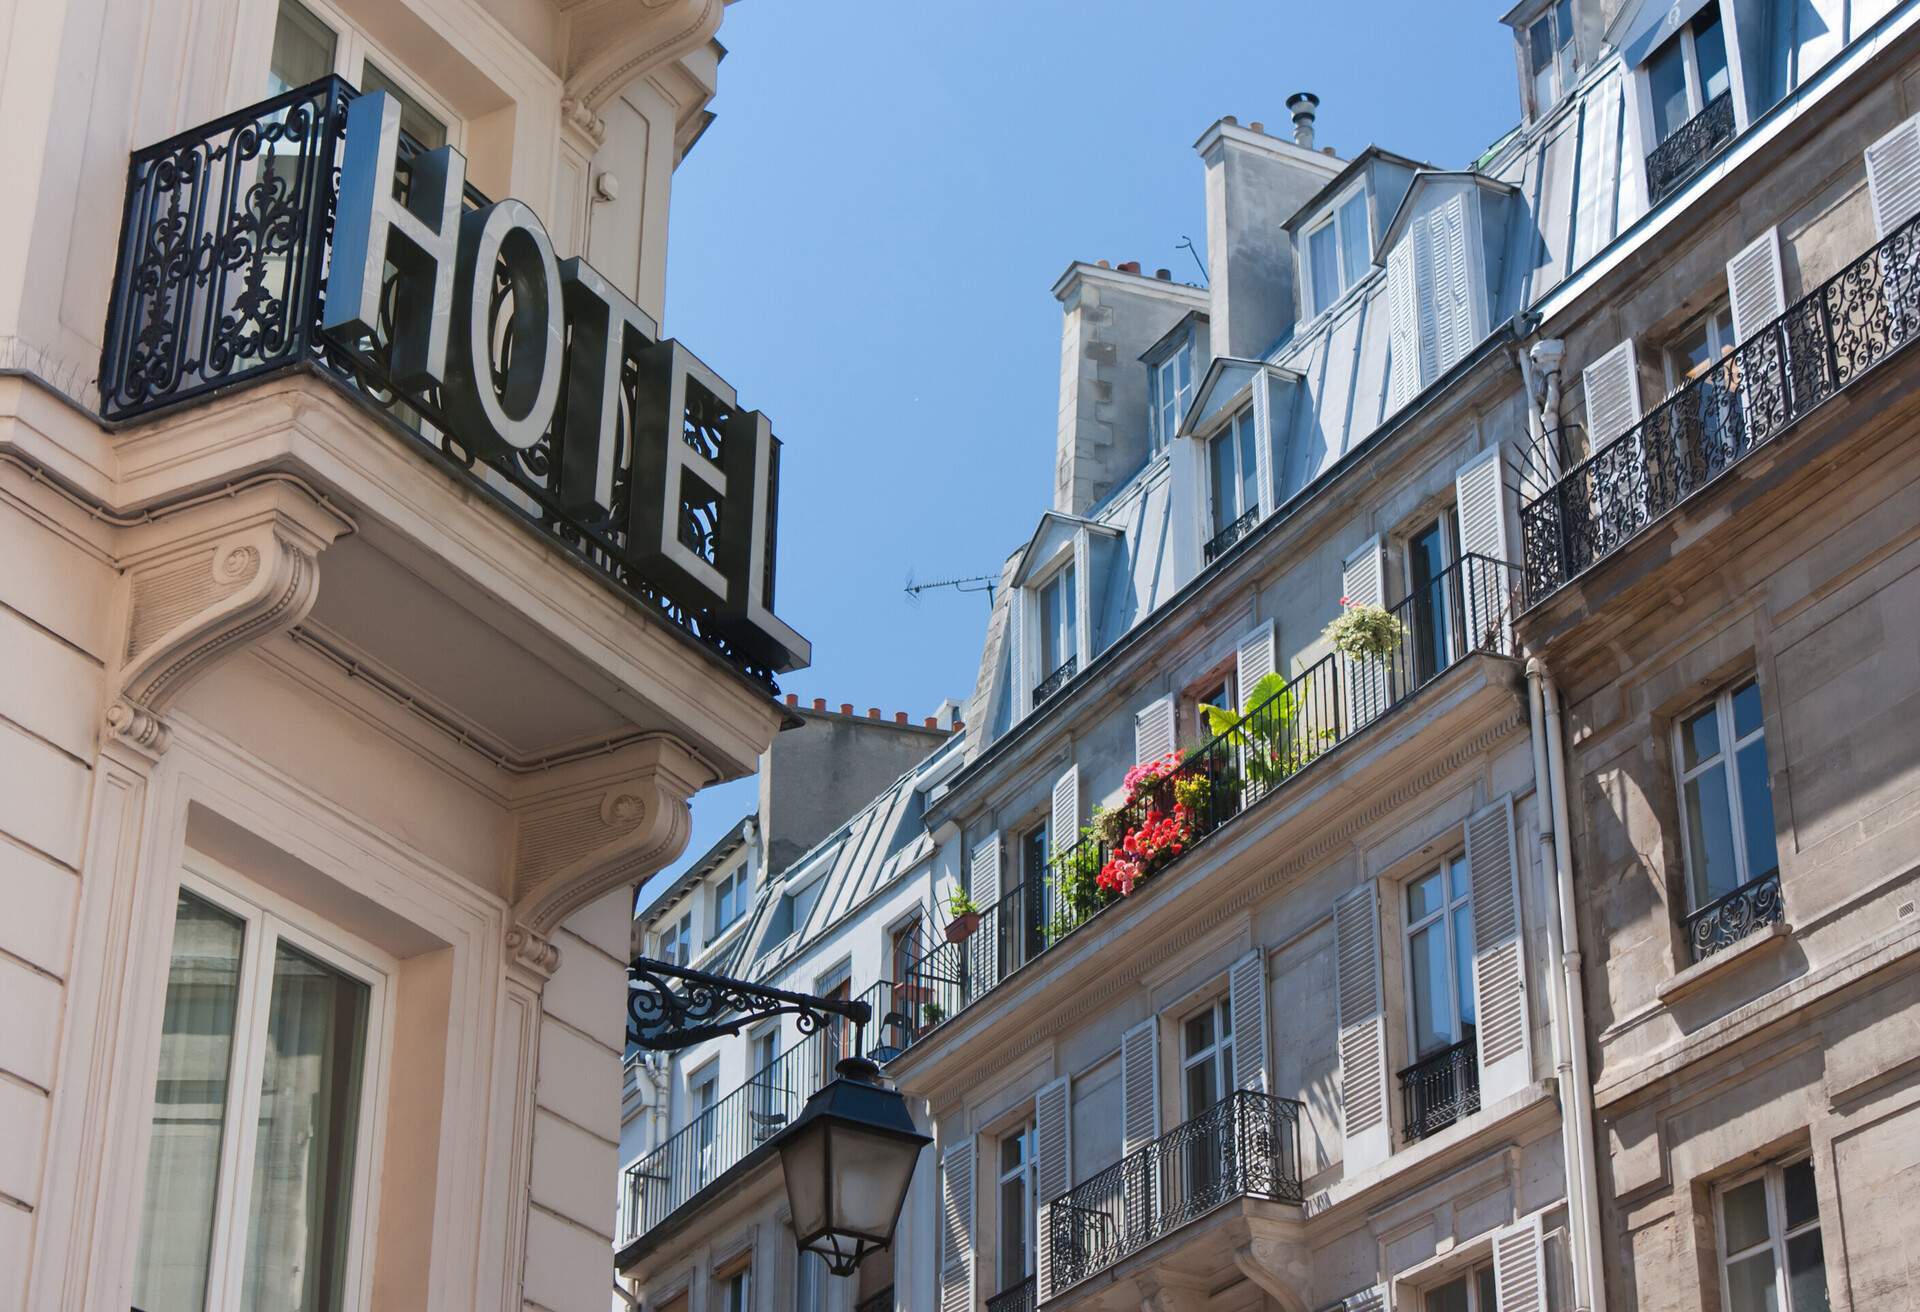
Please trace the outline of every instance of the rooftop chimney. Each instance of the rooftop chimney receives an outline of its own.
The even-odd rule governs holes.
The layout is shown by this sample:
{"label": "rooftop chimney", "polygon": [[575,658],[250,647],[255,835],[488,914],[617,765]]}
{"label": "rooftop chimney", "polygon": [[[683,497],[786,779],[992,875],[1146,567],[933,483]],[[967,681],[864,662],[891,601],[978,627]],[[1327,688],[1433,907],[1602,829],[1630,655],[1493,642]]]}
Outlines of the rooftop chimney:
{"label": "rooftop chimney", "polygon": [[1285,106],[1291,112],[1294,126],[1294,142],[1305,149],[1312,149],[1314,145],[1315,112],[1319,103],[1319,96],[1309,92],[1298,92],[1288,99]]}

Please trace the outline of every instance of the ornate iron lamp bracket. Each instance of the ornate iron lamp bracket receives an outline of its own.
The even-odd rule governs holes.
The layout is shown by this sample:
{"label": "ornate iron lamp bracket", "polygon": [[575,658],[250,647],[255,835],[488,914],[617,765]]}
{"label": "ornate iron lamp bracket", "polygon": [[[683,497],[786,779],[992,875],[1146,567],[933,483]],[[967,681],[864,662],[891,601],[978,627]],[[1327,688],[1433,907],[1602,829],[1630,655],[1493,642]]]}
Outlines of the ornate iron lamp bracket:
{"label": "ornate iron lamp bracket", "polygon": [[717,1036],[736,1034],[744,1027],[773,1016],[794,1015],[801,1034],[814,1033],[832,1014],[844,1017],[863,1027],[871,1017],[871,1006],[863,1000],[826,998],[778,989],[639,956],[629,964],[629,1041],[641,1048],[658,1051],[678,1050]]}

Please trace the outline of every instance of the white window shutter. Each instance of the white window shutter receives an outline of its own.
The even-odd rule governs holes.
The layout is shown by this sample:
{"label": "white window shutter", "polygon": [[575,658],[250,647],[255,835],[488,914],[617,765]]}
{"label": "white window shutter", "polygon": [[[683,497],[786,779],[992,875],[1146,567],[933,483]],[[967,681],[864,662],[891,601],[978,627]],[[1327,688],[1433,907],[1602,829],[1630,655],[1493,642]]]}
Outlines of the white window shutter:
{"label": "white window shutter", "polygon": [[1642,414],[1636,354],[1633,340],[1627,339],[1595,360],[1583,370],[1583,384],[1588,422],[1589,448],[1596,450],[1629,430],[1640,421]]}
{"label": "white window shutter", "polygon": [[1006,625],[1006,639],[1009,661],[1012,720],[1016,723],[1025,717],[1031,706],[1032,685],[1037,681],[1032,675],[1026,648],[1026,612],[1031,596],[1026,588],[1011,588],[1009,592]]}
{"label": "white window shutter", "polygon": [[1269,620],[1260,624],[1243,636],[1238,645],[1236,657],[1236,690],[1238,705],[1235,709],[1244,713],[1253,709],[1252,689],[1263,678],[1277,671],[1277,634],[1274,622]]}
{"label": "white window shutter", "polygon": [[975,845],[970,856],[970,866],[966,887],[975,904],[983,908],[998,900],[1001,890],[1001,850],[1000,833],[996,830]]}
{"label": "white window shutter", "polygon": [[1436,335],[1433,350],[1433,378],[1438,377],[1469,352],[1474,344],[1472,265],[1469,253],[1469,195],[1461,191],[1436,208],[1429,225],[1434,279],[1427,292],[1434,305]]}
{"label": "white window shutter", "polygon": [[1726,265],[1735,341],[1744,342],[1786,312],[1786,303],[1778,227],[1773,227],[1757,240],[1738,252]]}
{"label": "white window shutter", "polygon": [[1077,669],[1083,671],[1090,665],[1095,652],[1093,626],[1094,620],[1094,591],[1091,564],[1091,533],[1084,527],[1076,531],[1073,552],[1075,579],[1075,649],[1071,654],[1077,662]]}
{"label": "white window shutter", "polygon": [[1135,763],[1143,763],[1157,759],[1176,749],[1174,698],[1170,695],[1155,700],[1136,713],[1135,734]]}
{"label": "white window shutter", "polygon": [[1387,293],[1389,317],[1390,369],[1389,411],[1396,411],[1410,401],[1422,388],[1419,362],[1420,340],[1419,308],[1415,271],[1416,234],[1409,232],[1387,255]]}
{"label": "white window shutter", "polygon": [[1920,115],[1907,120],[1866,148],[1864,154],[1872,208],[1878,236],[1884,240],[1920,212]]}
{"label": "white window shutter", "polygon": [[[1385,577],[1384,548],[1380,536],[1371,537],[1343,562],[1342,579],[1343,606],[1371,605],[1385,607]],[[1342,658],[1347,685],[1349,733],[1363,726],[1385,709],[1387,702],[1386,666],[1383,662]]]}
{"label": "white window shutter", "polygon": [[1456,473],[1456,508],[1460,537],[1459,550],[1462,561],[1458,591],[1464,601],[1467,623],[1465,641],[1470,650],[1479,648],[1506,616],[1507,571],[1498,566],[1464,559],[1473,555],[1501,562],[1509,561],[1509,507],[1502,448],[1497,442],[1463,464]]}
{"label": "white window shutter", "polygon": [[1047,1224],[1047,1204],[1067,1192],[1071,1183],[1071,1117],[1069,1080],[1063,1077],[1043,1086],[1035,1095],[1035,1149],[1034,1202],[1036,1213],[1034,1228],[1037,1284],[1041,1291],[1050,1290],[1051,1225]]}
{"label": "white window shutter", "polygon": [[1391,1125],[1381,972],[1380,928],[1376,884],[1371,881],[1341,898],[1335,905],[1337,1031],[1342,1080],[1344,1159],[1348,1179],[1369,1166],[1385,1160],[1391,1149]]}
{"label": "white window shutter", "polygon": [[975,1140],[968,1138],[946,1150],[942,1157],[942,1236],[940,1260],[940,1312],[971,1312],[974,1300],[973,1281],[973,1261],[975,1205]]}
{"label": "white window shutter", "polygon": [[1525,1087],[1531,1081],[1530,1032],[1524,965],[1524,947],[1512,800],[1510,795],[1469,817],[1465,825],[1466,853],[1471,885],[1478,1059],[1482,1106],[1489,1106]]}
{"label": "white window shutter", "polygon": [[1123,1033],[1121,1052],[1123,1153],[1129,1153],[1153,1141],[1159,1134],[1158,1019],[1151,1017]]}
{"label": "white window shutter", "polygon": [[1339,1312],[1384,1312],[1388,1308],[1387,1287],[1383,1285],[1369,1288],[1349,1295],[1335,1305]]}
{"label": "white window shutter", "polygon": [[1080,826],[1080,777],[1078,765],[1073,765],[1057,781],[1052,792],[1052,809],[1049,821],[1049,850],[1055,855],[1067,851],[1078,841]]}
{"label": "white window shutter", "polygon": [[1275,509],[1277,504],[1275,475],[1271,386],[1266,376],[1257,374],[1252,385],[1252,405],[1254,430],[1257,519],[1263,519]]}
{"label": "white window shutter", "polygon": [[1441,332],[1441,305],[1434,294],[1439,270],[1443,262],[1441,247],[1443,236],[1434,214],[1426,213],[1415,217],[1410,224],[1408,238],[1414,249],[1415,304],[1419,338],[1416,347],[1421,387],[1430,386],[1439,375],[1439,343]]}
{"label": "white window shutter", "polygon": [[1547,1308],[1543,1237],[1541,1216],[1536,1215],[1495,1232],[1493,1246],[1497,1306],[1500,1312],[1546,1312]]}
{"label": "white window shutter", "polygon": [[1269,1092],[1267,1056],[1266,968],[1264,952],[1257,947],[1234,963],[1229,972],[1229,994],[1234,1044],[1234,1082],[1236,1088],[1263,1093]]}

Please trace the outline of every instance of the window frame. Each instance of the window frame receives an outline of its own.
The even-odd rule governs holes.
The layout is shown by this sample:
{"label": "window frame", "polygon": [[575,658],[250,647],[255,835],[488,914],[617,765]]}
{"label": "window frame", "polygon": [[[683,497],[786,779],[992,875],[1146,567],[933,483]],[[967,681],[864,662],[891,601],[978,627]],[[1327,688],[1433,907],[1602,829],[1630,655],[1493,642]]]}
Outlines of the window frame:
{"label": "window frame", "polygon": [[[1729,1178],[1714,1187],[1712,1208],[1715,1231],[1715,1254],[1721,1306],[1729,1312],[1735,1312],[1728,1273],[1734,1263],[1770,1249],[1774,1259],[1776,1302],[1780,1312],[1794,1312],[1787,1257],[1788,1242],[1812,1231],[1821,1231],[1824,1250],[1824,1220],[1818,1206],[1818,1171],[1813,1172],[1816,1192],[1814,1219],[1791,1229],[1787,1226],[1784,1175],[1789,1168],[1805,1163],[1814,1166],[1810,1151],[1787,1156]],[[1726,1230],[1726,1198],[1731,1192],[1757,1179],[1763,1179],[1769,1235],[1765,1243],[1753,1245],[1736,1254],[1729,1252]],[[1823,1250],[1822,1274],[1826,1271]]]}
{"label": "window frame", "polygon": [[[1651,153],[1682,127],[1705,111],[1708,102],[1698,60],[1695,29],[1708,7],[1704,4],[1682,27],[1649,53],[1634,72],[1639,87],[1647,132],[1646,152]],[[1651,68],[1663,52],[1678,43],[1687,102],[1687,115],[1666,134],[1658,136],[1658,106],[1654,100]],[[1718,0],[1708,0],[1721,31],[1721,39],[1726,61],[1725,74],[1732,97],[1737,132],[1745,119],[1738,88],[1736,64],[1738,58],[1726,13]]]}
{"label": "window frame", "polygon": [[[1578,82],[1584,63],[1581,57],[1578,19],[1568,0],[1547,0],[1532,16],[1518,25],[1520,56],[1531,118],[1536,121],[1560,105]],[[1543,23],[1549,26],[1549,60],[1545,69],[1535,69],[1533,55],[1533,32]],[[1540,97],[1540,74],[1551,71],[1553,95],[1543,103]],[[1568,22],[1569,31],[1560,30],[1563,17]]]}
{"label": "window frame", "polygon": [[[1258,453],[1259,434],[1253,405],[1249,402],[1236,411],[1206,438],[1206,457],[1210,538],[1219,534],[1259,504]],[[1218,462],[1215,455],[1216,443],[1227,443],[1235,475],[1232,503],[1235,513],[1223,518]]]}
{"label": "window frame", "polygon": [[[1235,1038],[1230,994],[1224,992],[1212,996],[1182,1014],[1177,1026],[1179,1067],[1177,1078],[1183,1124],[1203,1114],[1235,1092],[1234,1067]],[[1196,1109],[1192,1105],[1188,1082],[1189,1069],[1213,1062],[1219,1085],[1219,1095],[1209,1107]],[[1204,1014],[1212,1015],[1213,1039],[1198,1053],[1188,1052],[1187,1025]]]}
{"label": "window frame", "polygon": [[[381,74],[445,125],[446,145],[465,152],[467,136],[467,120],[442,97],[430,90],[428,84],[393,52],[366,33],[353,19],[328,0],[283,0],[302,9],[333,32],[336,39],[332,71],[358,89],[364,90],[365,68],[370,61],[377,66]],[[280,1],[273,5],[274,24],[270,31],[277,30]]]}
{"label": "window frame", "polygon": [[[1036,687],[1071,660],[1077,661],[1079,656],[1078,607],[1079,583],[1075,576],[1075,563],[1071,553],[1067,553],[1061,564],[1032,586],[1037,676],[1029,681]],[[1049,593],[1056,594],[1059,622],[1054,631],[1050,632],[1046,622]],[[1059,647],[1056,657],[1050,660],[1048,652],[1050,641]]]}
{"label": "window frame", "polygon": [[1497,1312],[1497,1290],[1493,1306],[1484,1306],[1479,1294],[1483,1274],[1489,1279],[1493,1277],[1494,1263],[1491,1251],[1487,1250],[1484,1256],[1478,1257],[1465,1267],[1451,1270],[1440,1280],[1419,1290],[1418,1297],[1422,1310],[1426,1309],[1435,1295],[1456,1282],[1464,1282],[1467,1300],[1466,1305],[1467,1312]]}
{"label": "window frame", "polygon": [[[690,965],[693,956],[692,925],[693,913],[691,909],[683,912],[665,928],[656,932],[656,950],[663,961],[684,967]],[[678,956],[676,952],[684,952],[684,957]]]}
{"label": "window frame", "polygon": [[[364,940],[202,855],[190,851],[183,860],[174,895],[184,892],[241,921],[241,955],[210,1229],[205,1308],[210,1312],[238,1309],[244,1289],[248,1231],[256,1218],[251,1203],[276,949],[282,942],[367,988],[366,1023],[356,1114],[354,1161],[350,1176],[345,1256],[342,1261],[342,1312],[357,1312],[371,1302],[372,1250],[379,1200],[372,1186],[386,1121],[397,960]],[[142,1189],[150,1162],[153,1109],[150,1100],[141,1143]],[[170,921],[165,968],[170,975],[174,926]],[[147,1086],[151,1101],[159,1078],[157,1063]]]}
{"label": "window frame", "polygon": [[[1190,409],[1198,383],[1194,370],[1194,336],[1190,329],[1164,354],[1149,360],[1149,426],[1150,452],[1155,453],[1169,446]],[[1172,413],[1167,412],[1168,378],[1172,379]],[[1184,384],[1179,376],[1184,366]]]}
{"label": "window frame", "polygon": [[[1341,303],[1352,288],[1365,280],[1374,263],[1374,239],[1369,191],[1366,180],[1363,176],[1335,197],[1316,221],[1301,231],[1298,260],[1308,321],[1327,313]],[[1330,229],[1333,237],[1333,265],[1337,285],[1323,303],[1313,270],[1312,244],[1314,237]],[[1357,199],[1362,203],[1359,219],[1365,232],[1364,253],[1367,264],[1350,277],[1345,267],[1347,246],[1346,213]]]}
{"label": "window frame", "polygon": [[[1037,1127],[1030,1118],[1019,1122],[993,1137],[994,1195],[996,1227],[993,1261],[999,1292],[1005,1292],[1034,1274],[1037,1268]],[[1024,1204],[1021,1213],[1023,1271],[1010,1275],[1004,1268],[1008,1218],[1003,1204],[1005,1185],[1016,1180],[1019,1184]],[[1003,1167],[1005,1143],[1017,1139],[1023,1143],[1021,1162],[1011,1171]]]}
{"label": "window frame", "polygon": [[[1452,874],[1455,866],[1467,864],[1463,847],[1434,862],[1423,863],[1418,870],[1399,882],[1398,914],[1401,926],[1401,951],[1408,1064],[1416,1064],[1465,1042],[1465,1025],[1477,1023],[1477,983],[1472,976],[1470,955],[1467,985],[1474,990],[1475,1018],[1471,1023],[1462,1018],[1460,1004],[1462,981],[1458,978],[1459,950],[1454,931],[1454,913],[1464,910],[1470,931],[1472,924],[1472,882],[1470,869],[1466,871],[1465,893],[1457,897],[1453,895]],[[1448,972],[1447,1006],[1450,1019],[1450,1041],[1423,1054],[1419,1047],[1418,1018],[1414,1009],[1413,936],[1437,923],[1443,924]],[[1410,914],[1407,897],[1416,883],[1438,872],[1445,897],[1440,908],[1416,920]]]}
{"label": "window frame", "polygon": [[[1694,868],[1693,839],[1686,798],[1686,784],[1717,767],[1725,772],[1731,843],[1738,878],[1733,890],[1741,889],[1769,873],[1778,874],[1778,838],[1775,834],[1775,864],[1772,871],[1754,875],[1746,845],[1744,807],[1736,771],[1739,751],[1758,740],[1765,750],[1767,728],[1765,691],[1755,670],[1723,683],[1711,697],[1695,702],[1672,720],[1670,746],[1681,835],[1688,916],[1720,899],[1699,900],[1702,875]],[[1720,749],[1712,757],[1689,769],[1685,766],[1684,734],[1687,725],[1707,711],[1714,713]],[[1732,698],[1751,684],[1760,700],[1759,727],[1743,738],[1736,738]],[[1772,805],[1771,759],[1766,777],[1773,822],[1778,823],[1778,812]]]}
{"label": "window frame", "polygon": [[[1675,331],[1669,335],[1661,351],[1668,397],[1711,370],[1731,353],[1738,344],[1732,320],[1730,299],[1721,298],[1699,313],[1690,317]],[[1706,328],[1709,357],[1703,364],[1690,371],[1681,370],[1679,356],[1680,343],[1703,324]]]}
{"label": "window frame", "polygon": [[[716,941],[729,929],[744,918],[746,911],[746,895],[751,893],[749,865],[744,861],[737,868],[714,883],[712,890],[712,930],[709,941]],[[723,907],[732,906],[732,914],[722,920]]]}

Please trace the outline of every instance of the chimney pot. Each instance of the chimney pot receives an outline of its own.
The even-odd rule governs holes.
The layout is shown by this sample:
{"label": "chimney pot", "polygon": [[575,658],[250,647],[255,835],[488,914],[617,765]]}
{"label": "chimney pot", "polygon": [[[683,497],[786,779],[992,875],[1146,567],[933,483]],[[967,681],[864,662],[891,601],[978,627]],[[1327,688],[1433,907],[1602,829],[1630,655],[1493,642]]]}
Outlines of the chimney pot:
{"label": "chimney pot", "polygon": [[1230,114],[1223,116],[1222,121],[1225,124],[1237,126],[1238,121],[1236,116]]}
{"label": "chimney pot", "polygon": [[825,699],[821,697],[817,697],[813,699],[812,708],[816,711],[824,712],[827,708],[827,704]]}
{"label": "chimney pot", "polygon": [[962,730],[965,726],[964,721],[957,717],[952,722],[951,728],[956,731]]}
{"label": "chimney pot", "polygon": [[1295,143],[1305,149],[1313,149],[1316,112],[1320,98],[1312,92],[1297,92],[1287,100],[1286,106],[1292,115]]}
{"label": "chimney pot", "polygon": [[1103,258],[1097,261],[1097,267],[1104,269],[1111,268],[1109,260]]}
{"label": "chimney pot", "polygon": [[1118,270],[1125,273],[1138,274],[1141,272],[1141,265],[1137,260],[1123,262],[1118,266]]}
{"label": "chimney pot", "polygon": [[938,716],[927,716],[924,720],[924,727],[931,729],[935,729],[939,728]]}
{"label": "chimney pot", "polygon": [[852,716],[854,712],[853,704],[843,702],[840,706],[840,714],[847,716]]}
{"label": "chimney pot", "polygon": [[896,724],[905,725],[910,721],[907,712],[903,711],[897,711],[894,715],[894,720]]}
{"label": "chimney pot", "polygon": [[1263,121],[1255,120],[1249,123],[1249,129],[1256,133],[1264,134],[1265,130]]}
{"label": "chimney pot", "polygon": [[877,720],[882,718],[882,713],[880,709],[876,707],[869,707],[867,713],[867,718]]}
{"label": "chimney pot", "polygon": [[1171,277],[1170,269],[1164,268],[1157,268],[1154,275],[1157,280],[1166,281],[1170,281]]}
{"label": "chimney pot", "polygon": [[799,704],[797,694],[789,693],[785,697],[786,704],[790,707],[795,707]]}

